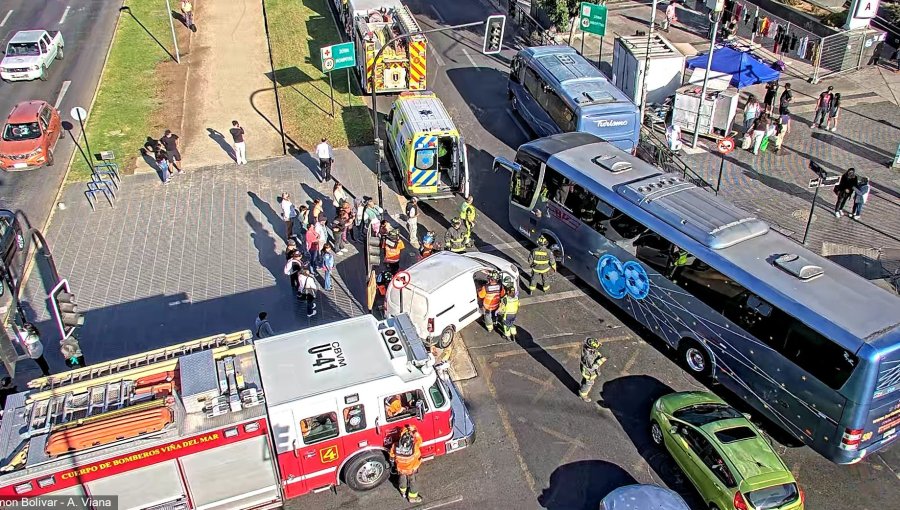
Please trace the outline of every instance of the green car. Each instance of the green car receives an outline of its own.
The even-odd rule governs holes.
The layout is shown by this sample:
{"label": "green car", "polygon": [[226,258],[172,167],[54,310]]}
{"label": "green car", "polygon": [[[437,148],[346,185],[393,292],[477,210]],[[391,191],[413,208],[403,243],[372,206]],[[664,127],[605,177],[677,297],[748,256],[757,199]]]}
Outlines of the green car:
{"label": "green car", "polygon": [[652,440],[659,446],[664,445],[711,510],[799,510],[804,508],[804,494],[789,470],[757,428],[743,415],[715,395],[707,392],[682,392],[663,396],[656,401],[651,411],[650,431]]}

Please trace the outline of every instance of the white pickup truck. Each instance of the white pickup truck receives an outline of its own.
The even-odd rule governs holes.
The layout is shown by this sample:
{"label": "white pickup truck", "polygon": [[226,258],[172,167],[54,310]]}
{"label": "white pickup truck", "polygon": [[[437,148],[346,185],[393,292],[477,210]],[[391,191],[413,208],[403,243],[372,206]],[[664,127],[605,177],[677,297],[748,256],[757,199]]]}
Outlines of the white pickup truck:
{"label": "white pickup truck", "polygon": [[59,31],[29,30],[17,32],[12,38],[7,45],[4,57],[0,63],[0,77],[5,81],[27,81],[36,79],[47,80],[47,69],[55,59],[64,59],[64,43],[62,35]]}

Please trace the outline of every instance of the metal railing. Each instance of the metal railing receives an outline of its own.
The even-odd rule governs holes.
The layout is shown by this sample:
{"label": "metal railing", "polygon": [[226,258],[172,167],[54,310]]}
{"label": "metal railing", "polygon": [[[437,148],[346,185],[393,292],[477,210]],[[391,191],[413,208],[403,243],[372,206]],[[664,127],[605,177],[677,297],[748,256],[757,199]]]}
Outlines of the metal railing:
{"label": "metal railing", "polygon": [[821,38],[819,51],[813,64],[814,70],[811,79],[811,83],[817,83],[824,78],[858,70],[869,63],[865,57],[867,48],[875,48],[883,32],[879,30],[868,28],[863,28],[845,31]]}
{"label": "metal railing", "polygon": [[515,0],[507,0],[508,20],[514,23],[519,37],[521,37],[526,46],[537,46],[557,44],[555,37],[550,30],[544,29],[538,21],[529,14],[529,5],[525,4],[520,4]]}
{"label": "metal railing", "polygon": [[703,189],[718,194],[718,189],[693,170],[675,153],[669,149],[665,139],[660,137],[656,131],[642,125],[640,140],[636,152],[638,157],[656,166],[666,172],[681,174],[684,179]]}

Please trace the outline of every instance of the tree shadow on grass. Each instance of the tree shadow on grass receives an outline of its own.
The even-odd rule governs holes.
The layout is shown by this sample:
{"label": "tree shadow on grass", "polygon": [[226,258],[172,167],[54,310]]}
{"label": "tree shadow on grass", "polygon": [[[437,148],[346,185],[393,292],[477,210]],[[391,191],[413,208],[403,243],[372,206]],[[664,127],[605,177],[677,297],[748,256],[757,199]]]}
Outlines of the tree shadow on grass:
{"label": "tree shadow on grass", "polygon": [[176,57],[169,50],[166,46],[161,43],[159,39],[140,21],[140,19],[135,16],[129,6],[122,6],[119,10],[128,14],[144,31],[149,37],[153,39],[160,48],[167,53],[172,60],[176,60]]}

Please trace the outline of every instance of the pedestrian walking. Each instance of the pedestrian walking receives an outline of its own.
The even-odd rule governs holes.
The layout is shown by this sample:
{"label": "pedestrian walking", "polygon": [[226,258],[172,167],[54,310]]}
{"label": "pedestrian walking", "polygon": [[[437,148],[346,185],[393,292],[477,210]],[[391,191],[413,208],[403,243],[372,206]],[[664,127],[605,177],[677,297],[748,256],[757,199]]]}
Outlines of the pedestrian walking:
{"label": "pedestrian walking", "polygon": [[255,337],[258,339],[274,336],[275,334],[270,323],[267,318],[267,312],[263,311],[258,314],[256,321],[254,329],[255,333]]}
{"label": "pedestrian walking", "polygon": [[540,277],[540,287],[543,292],[549,291],[550,274],[550,270],[556,271],[556,261],[552,250],[547,247],[549,243],[546,237],[542,235],[537,239],[538,246],[532,250],[529,256],[528,261],[530,269],[529,286],[529,292],[534,292],[537,288],[537,278]]}
{"label": "pedestrian walking", "polygon": [[299,288],[299,279],[300,275],[304,269],[303,256],[299,250],[294,250],[290,255],[285,265],[283,272],[289,277],[292,290],[296,293]]}
{"label": "pedestrian walking", "polygon": [[853,193],[858,184],[858,178],[856,174],[855,168],[849,168],[840,178],[838,184],[832,189],[837,196],[834,212],[835,217],[840,218],[843,214],[843,210],[847,202]]}
{"label": "pedestrian walking", "polygon": [[445,249],[447,249],[454,253],[461,253],[466,251],[465,232],[462,227],[462,222],[460,218],[453,218],[451,221],[451,225],[447,230],[444,237],[444,243]]}
{"label": "pedestrian walking", "polygon": [[472,195],[468,195],[461,205],[459,215],[463,225],[465,234],[465,244],[470,247],[473,245],[472,232],[476,220],[477,212],[473,204],[474,199]]}
{"label": "pedestrian walking", "polygon": [[422,499],[418,492],[416,478],[421,462],[421,446],[424,441],[414,425],[407,423],[403,428],[397,441],[392,444],[389,456],[394,463],[399,477],[398,486],[400,493],[411,503],[420,503]]}
{"label": "pedestrian walking", "polygon": [[761,107],[755,95],[750,94],[747,99],[743,112],[743,135],[747,136],[751,134],[753,125],[755,121],[759,116]]}
{"label": "pedestrian walking", "polygon": [[307,303],[307,317],[314,317],[317,313],[317,307],[316,300],[318,287],[315,279],[309,270],[303,270],[298,277],[299,285],[298,298],[299,298]]}
{"label": "pedestrian walking", "polygon": [[[586,402],[591,402],[590,392],[599,373],[600,368],[608,359],[599,351],[600,345],[599,340],[593,337],[587,337],[584,342],[581,354],[580,367],[582,378],[579,390],[579,396]],[[600,399],[598,399],[598,405],[605,407],[605,403]]]}
{"label": "pedestrian walking", "polygon": [[770,126],[770,121],[769,117],[766,113],[762,113],[757,119],[754,124],[752,134],[752,151],[755,155],[759,153]]}
{"label": "pedestrian walking", "polygon": [[85,359],[78,340],[74,334],[60,342],[60,350],[65,360],[66,366],[70,368],[82,368],[86,366]]}
{"label": "pedestrian walking", "polygon": [[333,205],[336,210],[340,209],[343,203],[350,201],[350,197],[344,188],[342,184],[335,179],[335,183],[332,190]]}
{"label": "pedestrian walking", "polygon": [[854,202],[850,216],[853,219],[859,219],[864,206],[867,202],[870,191],[869,179],[866,177],[859,177],[857,185],[854,189]]}
{"label": "pedestrian walking", "polygon": [[767,83],[766,88],[766,92],[764,98],[764,113],[771,115],[773,112],[773,107],[778,94],[779,85],[777,80],[774,80]]}
{"label": "pedestrian walking", "polygon": [[482,285],[478,292],[479,304],[487,331],[493,331],[494,325],[497,321],[497,313],[500,305],[500,301],[505,294],[504,289],[500,282],[500,275],[498,271],[494,270],[490,274],[486,283]]}
{"label": "pedestrian walking", "polygon": [[395,274],[399,271],[402,252],[405,247],[405,243],[400,239],[398,230],[394,229],[389,232],[382,241],[383,260],[388,270]]}
{"label": "pedestrian walking", "polygon": [[419,213],[418,198],[414,197],[408,201],[405,208],[406,222],[409,238],[412,246],[417,248],[419,247],[419,243],[417,235],[417,221]]}
{"label": "pedestrian walking", "polygon": [[244,138],[244,128],[240,126],[238,120],[232,120],[232,127],[229,131],[233,139],[236,164],[241,165],[247,163],[246,156],[246,148]]}
{"label": "pedestrian walking", "polygon": [[44,377],[50,376],[50,368],[44,356],[44,347],[40,339],[40,334],[35,325],[29,322],[25,322],[21,332],[17,332],[15,339],[19,344],[30,359],[34,360],[40,369]]}
{"label": "pedestrian walking", "polygon": [[322,260],[323,258],[324,276],[324,290],[328,291],[332,290],[332,285],[333,273],[335,269],[335,255],[330,244],[324,245]]}
{"label": "pedestrian walking", "polygon": [[828,118],[825,129],[834,132],[836,131],[841,109],[841,94],[836,92],[833,96],[828,114]]}
{"label": "pedestrian walking", "polygon": [[185,26],[194,32],[196,32],[196,27],[193,20],[193,6],[191,0],[181,0],[181,10],[184,21]]}
{"label": "pedestrian walking", "polygon": [[323,138],[316,148],[316,152],[319,162],[319,169],[323,181],[329,181],[332,177],[331,172],[334,159],[333,158],[333,151],[332,146],[328,143],[327,138]]}
{"label": "pedestrian walking", "polygon": [[156,164],[160,171],[160,174],[163,184],[168,184],[171,178],[170,166],[164,149],[156,152]]}
{"label": "pedestrian walking", "polygon": [[785,114],[780,116],[775,127],[775,143],[774,152],[779,154],[785,137],[789,131],[789,116]]}
{"label": "pedestrian walking", "polygon": [[817,100],[814,119],[813,123],[814,127],[822,128],[827,122],[829,114],[831,110],[831,103],[834,97],[833,86],[828,86],[826,91],[821,92]]}
{"label": "pedestrian walking", "polygon": [[516,284],[508,281],[505,285],[505,293],[501,299],[497,313],[499,326],[500,331],[508,341],[516,341],[517,331],[515,326],[515,322],[519,306],[519,299],[517,293]]}
{"label": "pedestrian walking", "polygon": [[791,104],[793,100],[793,94],[792,90],[791,83],[786,83],[784,86],[784,90],[781,95],[779,100],[779,104],[778,115],[789,115],[790,113],[789,109]]}
{"label": "pedestrian walking", "polygon": [[665,10],[665,16],[661,27],[663,31],[668,32],[671,24],[677,21],[677,2],[673,0],[668,5]]}
{"label": "pedestrian walking", "polygon": [[166,129],[163,136],[160,140],[160,142],[163,146],[165,148],[169,164],[175,168],[178,174],[182,173],[181,163],[182,157],[179,150],[177,141],[179,136]]}
{"label": "pedestrian walking", "polygon": [[287,192],[283,192],[280,200],[282,212],[281,215],[285,225],[285,240],[287,240],[294,236],[294,221],[296,220],[298,213],[294,205],[290,199],[290,194]]}

